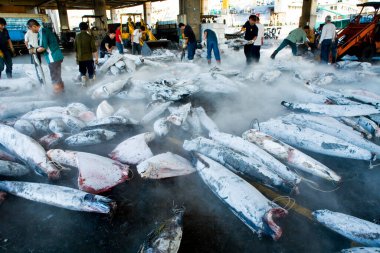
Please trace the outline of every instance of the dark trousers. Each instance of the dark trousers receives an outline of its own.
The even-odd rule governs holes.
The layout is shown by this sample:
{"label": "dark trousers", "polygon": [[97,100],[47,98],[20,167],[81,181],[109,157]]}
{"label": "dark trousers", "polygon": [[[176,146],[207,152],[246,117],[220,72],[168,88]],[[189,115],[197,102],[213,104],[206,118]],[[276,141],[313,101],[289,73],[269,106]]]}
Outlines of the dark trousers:
{"label": "dark trousers", "polygon": [[254,45],[252,49],[253,59],[255,62],[259,62],[260,58],[260,52],[261,46],[258,46]]}
{"label": "dark trousers", "polygon": [[117,47],[120,54],[123,54],[124,52],[124,47],[122,43],[116,42],[116,47]]}
{"label": "dark trousers", "polygon": [[94,75],[94,61],[92,60],[88,60],[86,61],[79,61],[79,71],[81,74],[81,76],[86,76],[87,72],[88,72],[89,79],[93,79]]}
{"label": "dark trousers", "polygon": [[332,39],[324,39],[321,44],[321,62],[327,64],[329,61],[330,51],[332,55],[332,63],[335,63],[336,61],[336,44],[332,42]]}
{"label": "dark trousers", "polygon": [[187,48],[188,56],[188,60],[193,60],[194,58],[194,57],[196,50],[197,43],[196,41],[194,42],[188,42]]}
{"label": "dark trousers", "polygon": [[252,63],[254,58],[253,53],[253,45],[251,44],[247,45],[245,45],[244,48],[244,53],[246,57],[246,60],[247,64],[251,64]]}
{"label": "dark trousers", "polygon": [[137,53],[139,56],[141,53],[141,45],[138,43],[133,42],[132,47],[132,54],[135,55]]}
{"label": "dark trousers", "polygon": [[287,39],[284,39],[283,41],[278,48],[274,51],[274,55],[275,55],[284,48],[289,45],[290,46],[292,50],[292,53],[295,57],[297,53],[297,47],[296,43],[294,43]]}
{"label": "dark trousers", "polygon": [[209,62],[211,59],[211,52],[214,51],[214,54],[216,61],[220,61],[221,60],[220,56],[220,52],[219,50],[217,41],[211,40],[209,41],[207,41],[207,58]]}
{"label": "dark trousers", "polygon": [[99,50],[99,58],[104,58],[107,52],[108,51]]}
{"label": "dark trousers", "polygon": [[13,65],[12,61],[12,57],[11,53],[7,50],[6,52],[4,49],[3,53],[4,55],[3,59],[1,56],[0,59],[0,79],[1,77],[1,73],[4,69],[6,66],[6,73],[7,77],[11,78],[12,76],[12,65]]}

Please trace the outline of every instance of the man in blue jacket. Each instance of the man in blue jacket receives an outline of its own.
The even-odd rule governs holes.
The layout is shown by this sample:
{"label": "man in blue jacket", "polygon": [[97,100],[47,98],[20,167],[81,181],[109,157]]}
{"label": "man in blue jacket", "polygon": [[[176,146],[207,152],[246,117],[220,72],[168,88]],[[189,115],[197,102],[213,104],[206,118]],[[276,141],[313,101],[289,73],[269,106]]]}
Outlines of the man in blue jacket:
{"label": "man in blue jacket", "polygon": [[27,23],[28,28],[34,33],[38,33],[38,42],[39,48],[30,48],[30,53],[38,52],[44,54],[45,59],[48,64],[50,72],[53,88],[55,94],[61,94],[64,90],[64,84],[61,77],[61,66],[64,58],[61,50],[60,49],[59,44],[56,37],[52,32],[52,31],[46,28],[41,27],[39,23],[34,19],[30,19]]}

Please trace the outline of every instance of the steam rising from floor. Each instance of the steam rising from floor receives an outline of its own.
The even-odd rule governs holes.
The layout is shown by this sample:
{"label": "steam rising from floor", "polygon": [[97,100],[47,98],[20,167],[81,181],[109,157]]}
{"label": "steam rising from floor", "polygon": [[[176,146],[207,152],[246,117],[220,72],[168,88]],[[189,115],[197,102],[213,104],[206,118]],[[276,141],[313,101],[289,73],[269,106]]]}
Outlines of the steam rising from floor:
{"label": "steam rising from floor", "polygon": [[[118,210],[114,217],[108,218],[98,215],[72,212],[11,197],[0,206],[0,249],[9,252],[136,252],[148,232],[157,224],[170,216],[170,209],[175,205],[185,205],[184,232],[180,252],[332,252],[349,247],[350,242],[335,234],[294,213],[290,214],[288,218],[281,221],[284,233],[280,241],[274,243],[266,238],[260,239],[255,236],[213,195],[196,174],[188,176],[157,181],[144,181],[137,175],[129,182],[116,187],[108,194],[118,201]],[[318,64],[311,58],[293,57],[289,49],[282,50],[274,61],[268,58],[274,48],[263,48],[260,63],[246,66],[243,50],[236,51],[224,49],[221,68],[241,70],[242,74],[232,79],[245,83],[247,87],[242,89],[237,94],[225,95],[195,94],[191,99],[194,105],[202,105],[217,124],[222,131],[239,135],[250,127],[252,120],[264,121],[277,116],[286,114],[287,110],[279,104],[283,100],[300,102],[321,101],[321,97],[311,93],[303,85],[308,81],[325,85],[330,89],[363,88],[379,93],[379,67],[362,65],[353,68],[336,69],[332,66],[323,66]],[[301,195],[295,197],[298,204],[302,205],[312,210],[323,208],[350,214],[369,220],[377,218],[380,205],[378,198],[380,176],[377,169],[368,170],[368,164],[364,162],[346,160],[307,153],[334,170],[344,178],[344,182],[336,191],[325,193],[311,189],[305,185],[301,186]],[[153,81],[159,79],[190,79],[210,70],[205,59],[197,59],[196,64],[186,63],[167,63],[168,67],[163,69],[144,66],[133,75],[125,74],[118,76],[98,76],[98,82],[111,82],[116,80],[132,78]],[[78,74],[73,55],[67,54],[64,61],[63,76],[66,87],[65,95],[60,99],[60,103],[81,102],[95,109],[100,101],[91,99],[86,90],[71,79]],[[131,112],[133,118],[140,119],[144,114],[148,100],[130,101],[117,98],[107,100],[115,107],[126,106]],[[158,140],[151,145],[155,153],[169,150],[184,155],[186,154],[170,141]],[[106,156],[114,147],[118,141],[97,147],[85,148],[86,151]],[[49,91],[45,93],[38,90],[19,95],[36,97],[40,99],[53,98]],[[76,171],[72,171],[58,184],[71,186],[75,186]],[[26,75],[33,76],[33,68],[19,70],[16,65],[16,77]],[[41,182],[41,178],[31,177],[24,180]],[[125,133],[125,137],[135,133]],[[171,133],[178,138],[179,133]]]}

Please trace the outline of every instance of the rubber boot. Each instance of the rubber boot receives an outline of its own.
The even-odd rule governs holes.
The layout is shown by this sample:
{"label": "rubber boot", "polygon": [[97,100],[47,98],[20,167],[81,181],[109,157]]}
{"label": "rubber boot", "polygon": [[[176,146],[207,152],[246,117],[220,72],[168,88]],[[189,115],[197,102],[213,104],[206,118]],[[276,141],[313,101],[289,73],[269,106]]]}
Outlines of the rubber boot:
{"label": "rubber boot", "polygon": [[54,84],[53,85],[53,90],[54,94],[58,95],[63,93],[64,91],[64,83],[62,82]]}
{"label": "rubber boot", "polygon": [[8,73],[6,74],[8,79],[12,79],[12,73]]}
{"label": "rubber boot", "polygon": [[81,76],[81,83],[82,87],[86,87],[87,81],[88,80],[87,76]]}
{"label": "rubber boot", "polygon": [[216,61],[218,65],[221,65],[221,60],[218,60]]}

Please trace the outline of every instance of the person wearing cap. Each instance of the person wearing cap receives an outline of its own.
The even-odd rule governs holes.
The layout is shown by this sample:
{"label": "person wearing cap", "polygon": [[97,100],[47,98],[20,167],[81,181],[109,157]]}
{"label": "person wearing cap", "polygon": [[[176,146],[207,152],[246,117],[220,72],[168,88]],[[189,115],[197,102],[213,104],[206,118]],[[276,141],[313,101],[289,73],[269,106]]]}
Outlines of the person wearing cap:
{"label": "person wearing cap", "polygon": [[272,58],[270,59],[275,59],[275,58],[279,51],[280,51],[288,45],[292,48],[292,53],[295,57],[297,54],[297,43],[304,43],[306,47],[307,45],[308,50],[312,50],[307,41],[307,32],[308,34],[310,29],[308,25],[306,25],[302,28],[297,28],[291,31],[289,34],[283,41],[278,48],[274,51],[270,57]]}
{"label": "person wearing cap", "polygon": [[37,20],[33,19],[29,19],[27,23],[27,27],[33,32],[38,34],[38,42],[39,48],[30,48],[28,53],[35,53],[37,52],[43,54],[48,65],[53,86],[54,94],[61,94],[64,90],[64,84],[62,80],[61,73],[61,67],[64,57],[60,48],[58,41],[56,37],[51,30],[47,28],[41,27]]}
{"label": "person wearing cap", "polygon": [[12,78],[12,55],[13,57],[15,55],[15,51],[12,43],[10,38],[8,30],[5,28],[6,24],[6,20],[4,18],[0,18],[0,80],[1,78],[1,73],[4,69],[5,65],[6,67],[6,72],[7,78]]}
{"label": "person wearing cap", "polygon": [[94,58],[95,60],[95,64],[99,63],[98,62],[98,54],[97,49],[95,45],[95,38],[87,33],[89,27],[86,22],[82,22],[78,25],[81,31],[78,35],[77,33],[75,40],[74,47],[76,54],[76,61],[79,66],[79,70],[81,77],[82,85],[85,86],[87,79],[87,72],[88,74],[88,79],[93,83],[95,70],[94,65]]}
{"label": "person wearing cap", "polygon": [[332,53],[332,62],[335,63],[336,53],[335,39],[336,37],[336,29],[335,25],[331,22],[331,16],[327,15],[325,19],[325,24],[323,27],[321,36],[319,42],[318,48],[322,49],[321,50],[321,62],[328,65],[330,52]]}

